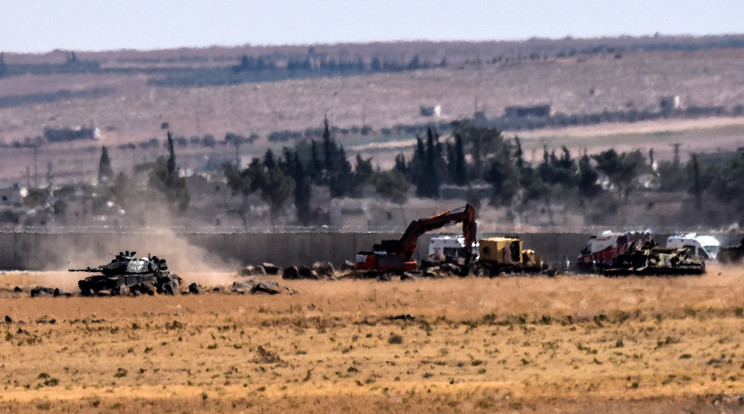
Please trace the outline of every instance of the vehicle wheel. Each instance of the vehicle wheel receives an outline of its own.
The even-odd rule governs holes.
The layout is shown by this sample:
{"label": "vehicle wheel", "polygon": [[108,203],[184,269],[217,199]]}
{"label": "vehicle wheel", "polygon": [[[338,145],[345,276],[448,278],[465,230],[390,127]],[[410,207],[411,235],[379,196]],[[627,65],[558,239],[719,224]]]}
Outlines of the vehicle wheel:
{"label": "vehicle wheel", "polygon": [[117,295],[122,296],[128,296],[129,292],[129,287],[125,285],[122,285],[117,288]]}

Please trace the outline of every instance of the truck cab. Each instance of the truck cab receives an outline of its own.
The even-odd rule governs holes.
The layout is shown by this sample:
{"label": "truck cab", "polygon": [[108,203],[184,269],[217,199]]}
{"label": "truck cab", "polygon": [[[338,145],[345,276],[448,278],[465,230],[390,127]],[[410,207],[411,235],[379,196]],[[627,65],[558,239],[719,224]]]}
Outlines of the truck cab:
{"label": "truck cab", "polygon": [[[436,260],[440,258],[440,254],[444,256],[445,260],[450,260],[456,258],[466,258],[466,245],[465,237],[461,235],[449,235],[443,234],[434,236],[430,240],[427,256],[428,260]],[[472,245],[472,257],[477,258],[478,252],[478,244],[477,242]]]}
{"label": "truck cab", "polygon": [[687,249],[689,255],[697,257],[702,260],[707,261],[715,261],[719,250],[720,250],[720,242],[714,237],[707,235],[698,235],[693,233],[682,235],[675,235],[667,237],[666,248],[677,248],[682,247]]}

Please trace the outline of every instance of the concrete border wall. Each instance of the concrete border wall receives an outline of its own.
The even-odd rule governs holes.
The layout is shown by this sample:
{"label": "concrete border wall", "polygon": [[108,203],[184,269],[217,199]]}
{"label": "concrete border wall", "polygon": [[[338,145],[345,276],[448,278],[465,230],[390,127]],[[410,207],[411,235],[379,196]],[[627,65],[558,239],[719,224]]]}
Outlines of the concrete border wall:
{"label": "concrete border wall", "polygon": [[[75,267],[95,266],[106,263],[119,251],[136,250],[139,255],[151,254],[166,258],[174,271],[188,271],[183,268],[185,262],[194,261],[225,263],[236,266],[271,262],[279,266],[310,264],[315,261],[329,261],[338,266],[346,260],[354,260],[357,251],[370,251],[373,245],[384,239],[397,239],[401,234],[379,233],[246,233],[224,234],[180,234],[156,233],[55,233],[0,233],[0,270],[60,270]],[[587,233],[523,233],[524,247],[541,253],[552,265],[562,265],[567,258],[573,264],[591,235]],[[431,233],[419,237],[416,256],[417,261],[425,257]],[[723,245],[738,244],[742,238],[741,234],[718,235]],[[658,244],[664,245],[667,235],[658,233],[655,237]],[[491,235],[485,234],[479,237],[487,237]]]}

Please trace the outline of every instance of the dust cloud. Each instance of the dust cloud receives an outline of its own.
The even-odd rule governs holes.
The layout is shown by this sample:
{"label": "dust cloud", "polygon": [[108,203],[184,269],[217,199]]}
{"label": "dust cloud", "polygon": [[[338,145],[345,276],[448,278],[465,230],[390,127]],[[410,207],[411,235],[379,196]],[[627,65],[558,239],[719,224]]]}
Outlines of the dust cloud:
{"label": "dust cloud", "polygon": [[16,248],[27,263],[26,269],[35,269],[49,271],[51,280],[44,281],[48,286],[77,288],[77,281],[95,273],[81,272],[70,272],[66,270],[102,266],[109,263],[119,252],[132,251],[136,252],[136,257],[156,256],[167,261],[169,271],[182,277],[185,284],[195,282],[206,285],[223,285],[232,283],[240,264],[236,260],[226,259],[210,252],[205,248],[191,244],[183,234],[179,234],[171,214],[167,207],[150,204],[143,225],[134,227],[113,227],[97,233],[83,230],[67,229],[56,233],[39,235],[27,234],[18,235],[19,242],[15,242]]}

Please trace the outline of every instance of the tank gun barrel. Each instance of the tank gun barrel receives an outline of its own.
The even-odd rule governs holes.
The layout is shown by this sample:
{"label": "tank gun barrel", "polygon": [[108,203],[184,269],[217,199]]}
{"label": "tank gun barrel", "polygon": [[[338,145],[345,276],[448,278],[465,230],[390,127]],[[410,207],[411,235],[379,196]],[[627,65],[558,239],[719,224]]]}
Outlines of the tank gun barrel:
{"label": "tank gun barrel", "polygon": [[73,272],[102,272],[103,268],[99,266],[100,267],[91,267],[72,269],[68,269],[68,271]]}

